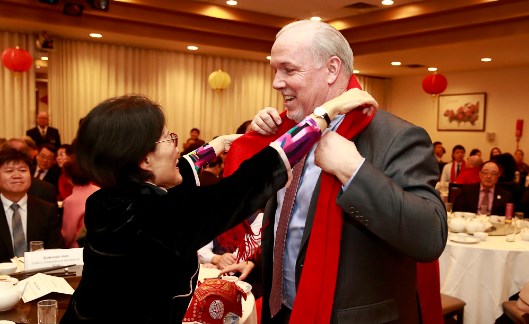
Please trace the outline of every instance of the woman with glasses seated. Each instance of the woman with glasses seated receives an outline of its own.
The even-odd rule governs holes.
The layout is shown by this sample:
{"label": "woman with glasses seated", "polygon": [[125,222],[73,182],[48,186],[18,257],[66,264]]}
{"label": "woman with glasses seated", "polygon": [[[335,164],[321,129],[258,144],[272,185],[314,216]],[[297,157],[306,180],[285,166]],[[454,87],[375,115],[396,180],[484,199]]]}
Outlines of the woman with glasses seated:
{"label": "woman with glasses seated", "polygon": [[[291,175],[290,168],[306,154],[328,126],[327,119],[311,115],[253,157],[244,162],[233,175],[207,187],[199,187],[197,171],[229,147],[239,135],[220,136],[192,152],[178,159],[178,136],[168,131],[162,108],[145,97],[125,96],[106,100],[93,109],[83,120],[77,133],[76,155],[78,164],[93,182],[102,188],[89,197],[86,204],[85,224],[87,228],[83,276],[60,323],[181,323],[196,285],[198,270],[197,250],[218,235],[240,222],[263,206],[269,198],[286,185]],[[378,105],[370,95],[356,88],[322,105],[330,118],[364,105],[374,108]]]}

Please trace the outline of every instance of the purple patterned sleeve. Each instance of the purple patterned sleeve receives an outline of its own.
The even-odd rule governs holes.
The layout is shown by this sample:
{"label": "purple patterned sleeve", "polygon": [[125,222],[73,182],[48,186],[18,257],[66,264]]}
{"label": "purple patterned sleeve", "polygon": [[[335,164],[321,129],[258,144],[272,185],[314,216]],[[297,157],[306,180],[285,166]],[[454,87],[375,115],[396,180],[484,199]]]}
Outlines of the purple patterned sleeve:
{"label": "purple patterned sleeve", "polygon": [[285,153],[291,165],[293,165],[303,158],[308,153],[312,147],[321,137],[321,132],[315,120],[310,117],[307,117],[283,135],[277,139],[274,143],[281,147]]}
{"label": "purple patterned sleeve", "polygon": [[200,147],[193,151],[185,155],[190,158],[193,163],[194,167],[197,172],[206,165],[210,162],[214,160],[216,156],[215,152],[212,146],[208,142]]}

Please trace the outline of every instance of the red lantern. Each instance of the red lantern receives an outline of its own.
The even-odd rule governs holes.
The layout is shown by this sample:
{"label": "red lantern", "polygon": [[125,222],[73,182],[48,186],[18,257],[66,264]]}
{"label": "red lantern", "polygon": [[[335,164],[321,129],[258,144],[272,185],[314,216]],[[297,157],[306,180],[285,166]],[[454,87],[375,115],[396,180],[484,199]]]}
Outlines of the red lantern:
{"label": "red lantern", "polygon": [[447,80],[445,76],[441,74],[437,73],[433,73],[433,74],[427,76],[423,79],[422,84],[423,89],[426,93],[434,95],[437,95],[441,93],[446,90],[447,86]]}
{"label": "red lantern", "polygon": [[17,72],[24,72],[30,69],[33,61],[33,59],[29,52],[25,50],[18,47],[14,48],[8,48],[2,52],[2,64],[7,68],[12,71]]}
{"label": "red lantern", "polygon": [[521,136],[522,138],[523,131],[524,121],[523,119],[519,119],[517,120],[516,121],[516,126],[515,135],[518,140]]}

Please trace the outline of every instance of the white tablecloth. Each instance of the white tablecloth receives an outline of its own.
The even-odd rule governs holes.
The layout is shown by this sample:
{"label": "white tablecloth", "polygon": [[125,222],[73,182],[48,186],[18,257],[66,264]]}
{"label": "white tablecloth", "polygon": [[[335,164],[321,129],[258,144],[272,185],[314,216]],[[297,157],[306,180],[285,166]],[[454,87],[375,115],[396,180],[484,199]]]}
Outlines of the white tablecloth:
{"label": "white tablecloth", "polygon": [[516,234],[516,242],[506,242],[505,236],[491,236],[485,241],[473,244],[457,243],[449,239],[445,250],[439,259],[441,286],[442,293],[457,297],[466,302],[464,317],[464,323],[477,323],[481,324],[494,323],[495,319],[502,315],[502,303],[520,290],[524,283],[529,281],[529,242],[521,240],[520,235]]}
{"label": "white tablecloth", "polygon": [[[255,306],[255,298],[251,292],[247,294],[246,301],[244,298],[242,301],[242,316],[239,322],[241,324],[257,324],[257,314]],[[205,268],[201,265],[199,276],[199,281],[203,281],[205,277],[206,278],[213,278],[218,276],[220,272],[218,269]]]}

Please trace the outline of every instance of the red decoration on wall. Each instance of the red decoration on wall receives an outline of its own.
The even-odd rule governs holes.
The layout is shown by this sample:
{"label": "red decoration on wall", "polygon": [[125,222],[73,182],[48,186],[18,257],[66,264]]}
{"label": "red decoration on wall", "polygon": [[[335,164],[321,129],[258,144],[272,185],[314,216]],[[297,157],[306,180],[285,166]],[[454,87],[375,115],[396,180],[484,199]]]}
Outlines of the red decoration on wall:
{"label": "red decoration on wall", "polygon": [[427,93],[433,95],[437,95],[441,93],[446,90],[447,86],[447,80],[445,76],[441,74],[437,73],[433,73],[433,74],[427,76],[423,79],[422,84],[423,90]]}
{"label": "red decoration on wall", "polygon": [[7,68],[12,71],[17,72],[24,72],[30,69],[33,61],[33,59],[29,52],[25,50],[20,48],[18,46],[14,48],[8,48],[3,51],[2,56],[2,64]]}
{"label": "red decoration on wall", "polygon": [[523,119],[519,119],[517,120],[516,121],[516,125],[515,136],[519,139],[523,134],[523,129],[524,121]]}

